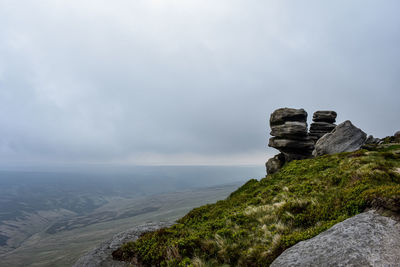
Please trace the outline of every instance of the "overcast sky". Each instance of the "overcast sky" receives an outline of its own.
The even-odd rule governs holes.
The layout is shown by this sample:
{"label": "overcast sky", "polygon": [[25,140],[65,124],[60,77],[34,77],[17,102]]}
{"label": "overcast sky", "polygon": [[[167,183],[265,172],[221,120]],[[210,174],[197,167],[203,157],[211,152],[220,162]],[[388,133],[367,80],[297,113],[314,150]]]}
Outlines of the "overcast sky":
{"label": "overcast sky", "polygon": [[309,121],[313,112],[320,109],[332,109],[338,112],[338,123],[348,119],[369,134],[379,137],[391,135],[400,128],[400,0],[373,1],[365,0],[354,1],[178,0],[0,0],[0,167],[19,166],[33,164],[89,163],[130,164],[246,164],[261,165],[277,151],[267,147],[269,132],[268,118],[271,112],[278,107],[304,108],[309,114]]}

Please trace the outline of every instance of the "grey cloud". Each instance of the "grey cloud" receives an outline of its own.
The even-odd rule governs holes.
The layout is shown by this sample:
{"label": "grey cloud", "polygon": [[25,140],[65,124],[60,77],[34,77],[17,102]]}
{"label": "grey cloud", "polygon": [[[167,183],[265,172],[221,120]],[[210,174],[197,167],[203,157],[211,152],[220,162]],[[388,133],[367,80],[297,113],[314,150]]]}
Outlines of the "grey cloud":
{"label": "grey cloud", "polygon": [[400,4],[396,1],[340,1],[330,2],[310,1],[304,2],[278,1],[112,1],[25,1],[2,1],[0,5],[0,159],[18,161],[37,159],[45,161],[115,161],[138,157],[142,154],[151,153],[167,157],[189,153],[213,160],[230,155],[269,154],[275,153],[266,147],[268,136],[268,116],[276,108],[287,106],[305,108],[310,114],[317,109],[334,109],[339,113],[338,121],[349,119],[370,134],[382,137],[400,129],[399,81],[400,59],[399,47],[400,19],[397,14]]}

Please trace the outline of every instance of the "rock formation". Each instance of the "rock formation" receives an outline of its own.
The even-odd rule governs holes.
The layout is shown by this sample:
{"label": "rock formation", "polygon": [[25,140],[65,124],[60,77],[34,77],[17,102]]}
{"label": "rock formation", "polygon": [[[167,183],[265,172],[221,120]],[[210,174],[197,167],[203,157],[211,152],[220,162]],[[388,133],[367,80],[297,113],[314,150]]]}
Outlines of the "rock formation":
{"label": "rock formation", "polygon": [[270,119],[271,135],[275,137],[270,138],[268,146],[278,149],[283,155],[278,155],[271,159],[266,163],[267,173],[271,173],[275,172],[286,162],[296,159],[302,159],[309,158],[314,147],[314,142],[309,138],[307,130],[307,112],[303,109],[281,108],[276,110],[271,114]]}
{"label": "rock formation", "polygon": [[283,252],[271,265],[272,267],[285,266],[399,266],[400,260],[400,225],[398,221],[380,215],[374,211],[370,211],[355,216],[335,225],[331,228],[315,237],[297,244]]}
{"label": "rock formation", "polygon": [[310,126],[310,130],[309,134],[310,138],[316,142],[324,135],[331,132],[336,126],[336,124],[334,124],[336,120],[337,114],[335,111],[316,111],[313,115],[313,122]]}
{"label": "rock formation", "polygon": [[367,136],[363,131],[356,127],[348,120],[338,125],[331,133],[326,134],[317,141],[313,152],[313,156],[320,156],[326,154],[330,154],[355,151],[361,148],[361,146],[365,143]]}
{"label": "rock formation", "polygon": [[[343,152],[351,152],[359,149],[365,144],[377,144],[381,140],[372,136],[367,139],[366,134],[361,130],[353,125],[349,120],[336,126],[335,121],[338,114],[334,111],[316,111],[313,115],[313,122],[310,127],[310,133],[307,132],[307,112],[303,109],[281,108],[274,111],[270,117],[270,125],[272,138],[270,138],[268,146],[278,149],[281,153],[269,159],[266,163],[267,174],[271,174],[276,172],[287,162],[294,160],[305,159],[314,156],[318,156]],[[400,132],[395,134],[400,141]]]}

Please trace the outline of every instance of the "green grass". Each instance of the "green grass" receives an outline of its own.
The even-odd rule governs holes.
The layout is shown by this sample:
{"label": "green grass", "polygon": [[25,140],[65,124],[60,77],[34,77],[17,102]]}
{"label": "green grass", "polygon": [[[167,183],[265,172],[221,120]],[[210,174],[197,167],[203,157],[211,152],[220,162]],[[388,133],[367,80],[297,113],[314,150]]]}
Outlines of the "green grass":
{"label": "green grass", "polygon": [[400,165],[400,144],[386,144],[354,152],[329,155],[306,160],[293,161],[286,165],[278,172],[258,181],[253,179],[231,194],[226,200],[194,209],[178,221],[174,226],[142,235],[137,241],[125,244],[118,250],[120,259],[130,261],[133,257],[146,266],[267,266],[286,249],[300,241],[313,237],[337,223],[357,214],[371,207],[380,207],[397,212],[400,201],[400,175],[396,170]]}

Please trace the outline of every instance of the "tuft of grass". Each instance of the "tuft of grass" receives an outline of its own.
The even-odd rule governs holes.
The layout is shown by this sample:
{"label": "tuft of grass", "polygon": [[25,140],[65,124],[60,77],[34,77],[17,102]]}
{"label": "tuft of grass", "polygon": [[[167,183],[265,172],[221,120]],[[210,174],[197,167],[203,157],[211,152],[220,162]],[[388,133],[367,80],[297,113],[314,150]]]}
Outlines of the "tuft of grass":
{"label": "tuft of grass", "polygon": [[287,164],[278,172],[259,181],[254,179],[250,180],[224,200],[210,205],[206,205],[192,210],[171,227],[144,234],[135,242],[125,244],[114,253],[121,259],[128,261],[134,259],[145,266],[264,266],[269,264],[286,249],[300,241],[313,237],[337,223],[368,209],[380,207],[396,212],[400,212],[400,175],[396,170],[400,165],[400,144],[385,144],[349,153],[322,156],[312,159],[293,161]]}

